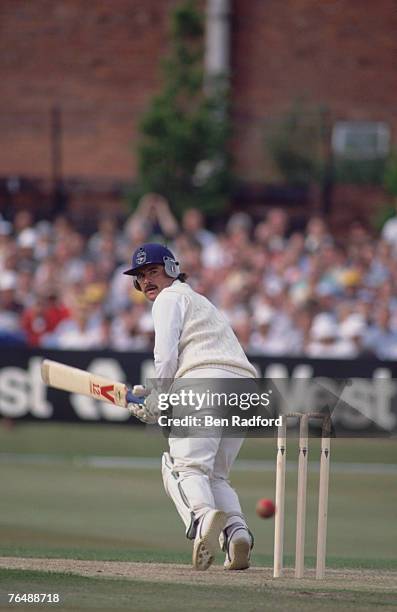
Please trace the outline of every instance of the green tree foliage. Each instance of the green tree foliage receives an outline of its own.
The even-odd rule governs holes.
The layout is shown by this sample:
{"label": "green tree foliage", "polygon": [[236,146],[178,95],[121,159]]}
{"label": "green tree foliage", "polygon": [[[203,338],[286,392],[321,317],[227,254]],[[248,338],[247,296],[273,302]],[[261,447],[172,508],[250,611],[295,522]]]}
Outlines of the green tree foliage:
{"label": "green tree foliage", "polygon": [[321,109],[309,110],[301,99],[296,99],[290,108],[278,121],[274,121],[265,131],[265,146],[269,156],[282,179],[289,185],[304,185],[314,181],[321,181],[324,168],[323,150],[323,130]]}
{"label": "green tree foliage", "polygon": [[389,194],[395,198],[393,199],[397,199],[397,150],[393,150],[390,154],[387,160],[384,174],[383,179],[383,185],[388,194]]}
{"label": "green tree foliage", "polygon": [[203,40],[204,28],[202,15],[197,8],[195,0],[187,0],[172,12],[171,27],[171,50],[163,65],[164,81],[161,93],[154,97],[140,124],[141,138],[138,147],[138,196],[149,191],[154,191],[166,196],[176,214],[193,205],[206,212],[214,213],[224,209],[229,195],[231,178],[230,171],[230,159],[227,149],[229,126],[227,118],[227,89],[221,81],[211,89],[211,94],[204,92],[203,52]]}
{"label": "green tree foliage", "polygon": [[378,204],[372,220],[374,228],[378,231],[380,231],[387,220],[395,216],[397,211],[397,150],[393,149],[390,153],[386,161],[382,184],[386,194],[390,196],[390,200],[386,202]]}

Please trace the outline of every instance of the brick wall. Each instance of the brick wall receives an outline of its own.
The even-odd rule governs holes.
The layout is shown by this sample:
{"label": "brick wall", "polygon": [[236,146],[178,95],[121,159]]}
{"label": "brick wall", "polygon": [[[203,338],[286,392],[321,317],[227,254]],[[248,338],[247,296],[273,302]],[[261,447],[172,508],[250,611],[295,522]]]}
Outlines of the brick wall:
{"label": "brick wall", "polygon": [[[63,151],[63,171],[69,176],[129,179],[136,173],[135,159],[131,151],[137,135],[137,123],[150,98],[160,86],[159,60],[167,51],[168,12],[179,0],[35,0],[3,0],[0,4],[0,78],[2,85],[0,104],[0,128],[2,136],[0,151],[0,176],[14,173],[34,176],[48,176],[50,165],[50,109],[55,105],[61,106],[64,132]],[[303,94],[311,105],[326,104],[334,118],[385,120],[392,126],[395,136],[397,124],[397,4],[392,0],[247,0],[233,0],[232,35],[234,150],[238,175],[249,181],[262,181],[267,171],[263,150],[263,123],[289,106],[293,99]]]}
{"label": "brick wall", "polygon": [[0,4],[0,78],[3,86],[0,102],[0,126],[3,144],[0,150],[0,174],[21,173],[36,176],[48,174],[50,162],[50,110],[53,105],[61,106],[64,136],[63,159],[65,175],[123,177],[131,177],[135,171],[135,160],[130,151],[136,135],[137,122],[153,92],[159,87],[159,59],[167,50],[168,12],[177,0],[113,0],[106,2],[98,0],[3,0]]}
{"label": "brick wall", "polygon": [[303,95],[309,106],[326,105],[333,119],[383,120],[390,124],[396,141],[397,135],[397,5],[393,0],[256,0],[234,0],[233,33],[233,101],[235,133],[235,155],[240,173],[249,180],[262,180],[267,169],[263,153],[263,131],[265,122],[288,108],[294,99]]}

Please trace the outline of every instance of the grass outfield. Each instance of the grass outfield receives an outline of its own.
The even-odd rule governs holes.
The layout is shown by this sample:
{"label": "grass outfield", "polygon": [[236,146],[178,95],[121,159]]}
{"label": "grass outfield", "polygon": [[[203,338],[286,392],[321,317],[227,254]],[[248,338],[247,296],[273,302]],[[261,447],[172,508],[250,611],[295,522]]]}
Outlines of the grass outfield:
{"label": "grass outfield", "polygon": [[[159,470],[150,469],[117,470],[63,465],[9,465],[2,467],[3,479],[0,506],[0,554],[65,556],[71,548],[80,558],[94,558],[97,553],[103,558],[137,559],[137,554],[147,553],[145,559],[150,560],[150,553],[156,560],[189,561],[191,544],[184,538],[182,525],[170,501],[164,494]],[[397,503],[395,485],[395,475],[378,475],[336,474],[331,477],[329,506],[328,563],[339,568],[345,558],[348,565],[365,563],[366,568],[383,560],[387,567],[395,561],[395,538],[391,537],[395,529]],[[261,496],[271,496],[274,489],[274,476],[271,472],[260,473],[238,472],[231,481],[238,491],[249,522],[256,538],[254,563],[270,563],[273,546],[273,520],[259,520],[254,511],[256,500]],[[307,555],[314,555],[315,549],[317,474],[311,474],[309,481],[307,524]],[[288,478],[286,502],[286,553],[293,554],[294,548],[296,478]]]}
{"label": "grass outfield", "polygon": [[[89,609],[98,610],[133,610],[137,612],[161,611],[184,612],[191,607],[197,612],[205,612],[209,610],[251,612],[258,610],[309,612],[342,610],[368,612],[379,608],[387,612],[394,610],[397,600],[395,591],[390,590],[383,592],[379,590],[361,589],[354,583],[341,588],[330,586],[312,587],[309,592],[307,585],[298,586],[295,581],[290,585],[284,581],[282,585],[273,581],[263,581],[252,588],[240,581],[239,585],[223,585],[211,584],[211,588],[203,587],[203,584],[189,584],[186,580],[181,584],[133,579],[110,579],[106,577],[85,577],[61,573],[51,573],[35,571],[0,570],[0,584],[6,581],[9,593],[20,592],[22,583],[25,593],[45,593],[59,594],[61,603],[52,605],[57,609],[76,611]],[[5,605],[8,598],[5,594],[0,596],[0,609],[28,609],[15,604],[9,607]]]}
{"label": "grass outfield", "polygon": [[[155,427],[133,427],[126,425],[70,424],[59,424],[47,422],[39,423],[16,423],[11,427],[3,425],[0,418],[0,453],[52,454],[66,458],[91,455],[99,456],[138,457],[159,457],[162,451],[167,448],[167,439]],[[371,439],[349,439],[337,438],[332,441],[332,461],[397,464],[397,438]],[[259,439],[251,438],[246,440],[240,454],[241,459],[275,461],[275,439]],[[288,444],[288,456],[292,459],[296,458],[296,440],[292,439]],[[318,458],[318,440],[310,440],[312,458]]]}
{"label": "grass outfield", "polygon": [[[0,570],[0,583],[6,580],[10,592],[18,592],[22,583],[26,593],[37,593],[43,592],[59,594],[61,603],[52,605],[57,609],[76,611],[89,609],[98,610],[133,610],[137,612],[161,611],[184,612],[190,607],[197,612],[205,612],[209,610],[249,612],[260,610],[284,611],[289,610],[314,612],[320,609],[326,612],[341,610],[368,612],[380,608],[386,612],[396,609],[396,592],[372,592],[355,588],[313,588],[309,593],[306,585],[301,587],[291,587],[284,583],[282,588],[268,582],[254,588],[249,588],[245,585],[235,586],[211,585],[210,589],[198,585],[185,583],[181,584],[74,576],[61,573],[50,574],[45,572],[9,570]],[[30,609],[15,605],[8,608],[5,604],[6,596],[0,596],[0,609]]]}
{"label": "grass outfield", "polygon": [[[74,458],[88,456],[159,457],[167,441],[160,435],[118,426],[30,424],[17,426],[9,430],[0,427],[1,490],[0,505],[0,556],[128,561],[173,564],[190,562],[191,544],[184,537],[182,524],[171,503],[164,493],[159,469],[95,467],[74,462]],[[83,577],[4,569],[0,571],[0,592],[36,592],[44,585],[47,592],[63,591],[66,595],[62,609],[87,609],[186,610],[186,597],[195,602],[195,610],[213,609],[332,610],[337,608],[352,610],[392,609],[391,593],[369,593],[363,578],[362,588],[351,588],[348,580],[331,588],[329,581],[291,586],[289,580],[282,581],[282,590],[271,581],[251,589],[238,586],[169,585],[162,582]],[[351,440],[335,439],[332,443],[327,559],[327,566],[333,570],[372,568],[375,576],[397,570],[395,530],[397,515],[396,473],[383,468],[396,463],[396,440]],[[273,470],[236,470],[231,482],[239,492],[243,507],[256,539],[253,565],[271,567],[272,559],[274,521],[257,519],[254,510],[257,498],[274,496],[274,475]],[[296,494],[296,469],[287,473],[286,524],[286,566],[293,564]],[[318,473],[311,471],[309,481],[307,528],[307,566],[314,565]],[[246,440],[241,456],[243,459],[275,461],[274,440]],[[345,463],[378,464],[380,469],[375,473],[362,469],[355,472],[335,469]],[[312,443],[312,460],[318,459],[318,440]],[[289,446],[289,459],[296,460],[296,443]],[[36,455],[44,461],[30,462],[26,455]],[[223,562],[220,554],[216,565]]]}

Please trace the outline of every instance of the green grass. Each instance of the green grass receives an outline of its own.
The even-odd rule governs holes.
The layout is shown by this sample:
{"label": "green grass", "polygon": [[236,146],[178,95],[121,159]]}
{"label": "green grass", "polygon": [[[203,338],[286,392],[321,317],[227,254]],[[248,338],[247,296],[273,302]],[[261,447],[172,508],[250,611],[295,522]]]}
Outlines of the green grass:
{"label": "green grass", "polygon": [[[125,551],[135,551],[190,556],[190,543],[184,539],[182,525],[170,501],[165,495],[159,469],[97,469],[74,464],[72,458],[91,454],[109,456],[159,456],[166,445],[166,440],[152,429],[97,425],[59,425],[43,424],[20,424],[10,430],[0,428],[0,452],[54,455],[55,464],[19,464],[11,460],[0,464],[2,475],[2,494],[0,498],[0,551],[18,551],[21,555],[38,549],[44,554],[53,550],[73,550],[80,554],[123,555]],[[332,473],[333,462],[342,461],[392,463],[396,461],[396,440],[355,440],[335,439],[332,443],[331,477],[330,481],[328,559],[357,559],[367,563],[371,560],[388,562],[396,556],[392,534],[397,518],[396,474]],[[271,555],[273,542],[273,520],[259,520],[253,510],[259,497],[274,497],[274,473],[270,471],[236,472],[232,476],[232,483],[239,493],[245,513],[256,536],[255,552],[266,559]],[[293,554],[296,499],[296,469],[287,473],[286,520],[286,554]],[[318,473],[310,473],[307,512],[307,555],[313,555],[315,551]],[[241,458],[274,460],[274,439],[248,439],[243,447]],[[318,439],[311,442],[312,462],[318,462]],[[296,441],[292,441],[288,448],[288,459],[296,459]],[[61,455],[71,462],[57,464],[55,460]]]}
{"label": "green grass", "polygon": [[[190,552],[190,543],[184,538],[182,524],[170,501],[165,495],[159,470],[132,470],[98,469],[68,465],[6,465],[2,469],[4,477],[0,502],[0,552],[13,546],[23,554],[23,549],[40,548],[44,553],[54,548],[99,551],[157,551],[184,554]],[[334,474],[330,484],[328,553],[330,557],[392,560],[395,556],[395,543],[390,535],[395,528],[397,501],[394,475]],[[263,555],[271,554],[273,543],[273,520],[260,520],[254,513],[255,503],[260,496],[272,496],[274,489],[274,475],[270,472],[237,472],[232,481],[239,494],[249,522],[256,536],[256,552]],[[314,555],[317,503],[316,499],[318,474],[311,474],[309,480],[307,515],[307,555]],[[296,479],[295,475],[288,477],[286,501],[286,554],[294,551]]]}
{"label": "green grass", "polygon": [[[155,563],[185,564],[189,565],[191,561],[191,551],[175,553],[177,552],[123,548],[98,548],[92,549],[88,548],[58,547],[51,548],[38,545],[29,547],[25,546],[5,545],[0,548],[0,557],[13,557],[59,559],[74,559],[78,560]],[[327,556],[327,568],[343,570],[383,570],[392,571],[397,570],[397,558],[381,559],[350,557]],[[268,568],[273,566],[273,558],[271,554],[261,554],[254,551],[252,555],[252,566]],[[294,554],[285,554],[284,559],[285,568],[294,568]],[[315,568],[315,556],[305,555],[305,568]],[[220,552],[217,558],[217,563],[221,564],[224,560]]]}
{"label": "green grass", "polygon": [[[139,428],[129,426],[88,424],[17,423],[9,429],[0,426],[0,453],[53,454],[67,458],[92,455],[100,456],[137,457],[151,457],[160,456],[161,452],[167,448],[167,441],[163,434],[151,426]],[[332,461],[397,464],[397,438],[373,439],[351,439],[337,438],[332,441]],[[275,439],[262,439],[248,438],[244,444],[240,455],[240,459],[267,460],[275,460]],[[288,457],[293,460],[296,456],[296,440],[290,440],[288,448]],[[310,440],[312,457],[318,456],[318,440]]]}
{"label": "green grass", "polygon": [[151,428],[112,425],[36,423],[27,424],[17,423],[9,429],[0,426],[0,446],[1,452],[14,453],[39,454],[43,453],[56,454],[65,457],[95,455],[99,456],[146,457],[158,456],[167,445],[167,441],[160,432]]}
{"label": "green grass", "polygon": [[254,588],[231,586],[213,586],[209,589],[200,585],[178,584],[73,576],[69,574],[11,570],[0,570],[0,584],[7,585],[0,592],[1,609],[24,609],[17,605],[8,607],[4,605],[9,592],[20,592],[23,583],[23,592],[32,593],[43,592],[60,594],[61,604],[53,604],[53,608],[65,610],[121,610],[128,609],[137,612],[160,611],[185,612],[190,607],[197,612],[206,612],[211,609],[222,611],[252,612],[256,610],[266,610],[283,611],[287,610],[315,612],[321,608],[324,612],[333,612],[338,609],[365,612],[374,610],[379,606],[386,611],[393,610],[397,599],[390,593],[380,593],[362,592],[356,589],[338,589],[321,586],[308,591],[306,586],[290,588],[286,585],[281,589],[266,582]]}
{"label": "green grass", "polygon": [[[158,457],[166,447],[166,439],[150,430],[136,430],[129,427],[88,425],[58,425],[44,424],[19,424],[10,430],[0,427],[0,453],[12,453],[12,457],[0,463],[1,477],[0,513],[0,556],[15,556],[147,562],[191,563],[191,544],[184,536],[184,528],[171,502],[165,494],[159,469],[134,469],[96,468],[74,462],[74,458],[92,455],[128,457]],[[315,586],[289,587],[287,580],[278,588],[269,580],[259,587],[181,585],[100,578],[86,578],[62,574],[0,570],[0,593],[15,592],[60,592],[64,596],[62,610],[104,609],[149,611],[186,610],[186,601],[194,602],[194,610],[306,610],[357,610],[392,609],[391,594],[374,593],[347,588],[332,590],[326,582]],[[347,473],[332,469],[333,462],[378,463],[396,464],[396,440],[354,440],[334,439],[332,445],[327,556],[327,566],[331,568],[369,568],[375,571],[397,570],[394,533],[397,520],[397,500],[396,475],[392,473]],[[272,563],[274,521],[258,519],[254,511],[257,498],[274,496],[274,474],[271,470],[234,472],[232,483],[237,490],[255,538],[253,564],[269,567]],[[296,501],[296,469],[287,473],[285,566],[293,566]],[[307,566],[314,567],[318,473],[309,473],[306,535]],[[240,458],[275,461],[274,440],[248,439],[244,446]],[[17,455],[47,455],[44,463],[17,462]],[[296,440],[288,446],[288,460],[296,460]],[[318,439],[311,442],[312,461],[318,460]],[[0,610],[7,609],[3,598]],[[19,605],[13,609],[33,609]],[[66,461],[56,463],[61,456]],[[220,554],[216,562],[223,562]]]}

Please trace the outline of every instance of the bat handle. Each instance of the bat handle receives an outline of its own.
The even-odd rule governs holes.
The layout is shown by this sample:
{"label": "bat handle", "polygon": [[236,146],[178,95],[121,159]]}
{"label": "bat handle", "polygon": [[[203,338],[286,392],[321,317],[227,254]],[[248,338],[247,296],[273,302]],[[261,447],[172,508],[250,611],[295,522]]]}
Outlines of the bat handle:
{"label": "bat handle", "polygon": [[134,395],[131,390],[128,390],[126,396],[126,400],[127,404],[130,403],[140,404],[144,404],[145,398],[140,396]]}

